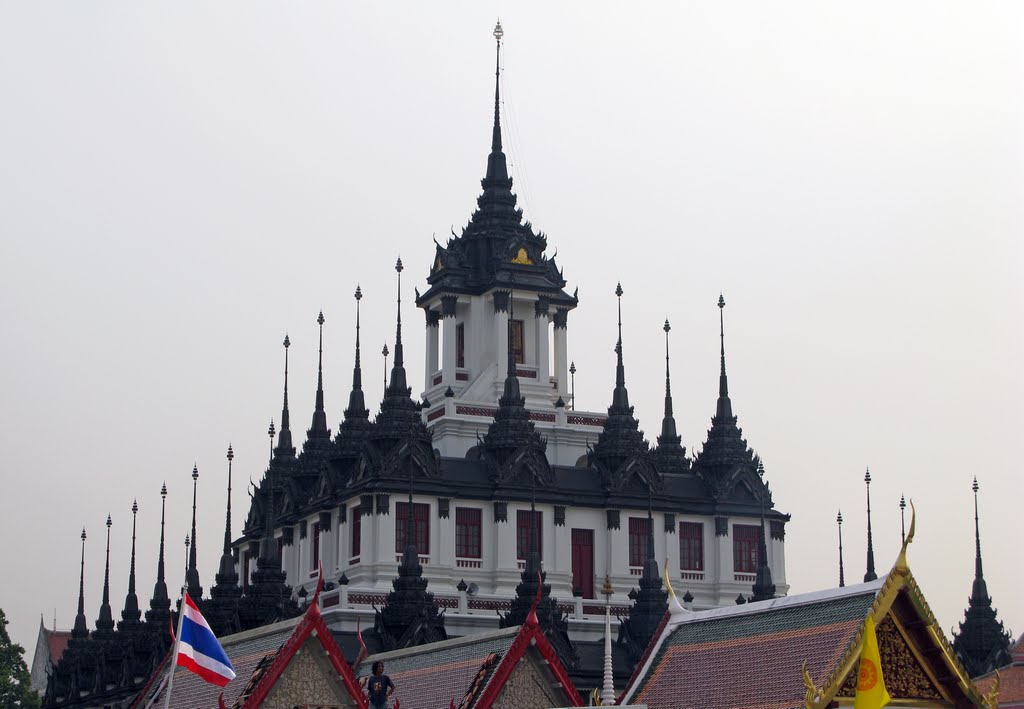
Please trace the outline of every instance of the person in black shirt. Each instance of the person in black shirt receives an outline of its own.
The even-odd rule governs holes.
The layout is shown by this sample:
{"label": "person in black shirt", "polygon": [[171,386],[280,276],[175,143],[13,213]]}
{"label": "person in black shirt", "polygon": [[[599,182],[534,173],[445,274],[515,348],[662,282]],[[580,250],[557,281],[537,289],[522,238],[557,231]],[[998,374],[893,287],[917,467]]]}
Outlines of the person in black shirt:
{"label": "person in black shirt", "polygon": [[389,676],[384,674],[384,663],[376,660],[373,664],[371,669],[372,673],[366,685],[370,705],[372,709],[386,709],[388,700],[394,692],[396,688]]}

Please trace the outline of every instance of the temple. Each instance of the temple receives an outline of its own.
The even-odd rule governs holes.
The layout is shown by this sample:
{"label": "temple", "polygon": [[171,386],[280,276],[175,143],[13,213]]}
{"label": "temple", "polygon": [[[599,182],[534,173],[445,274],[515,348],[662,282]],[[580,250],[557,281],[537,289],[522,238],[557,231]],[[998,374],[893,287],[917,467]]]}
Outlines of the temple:
{"label": "temple", "polygon": [[[328,424],[332,398],[324,391],[323,312],[316,319],[320,335],[314,411],[302,445],[291,430],[289,337],[283,338],[283,390],[280,414],[268,429],[270,450],[238,536],[230,504],[234,451],[228,448],[226,521],[217,572],[200,575],[195,517],[215,508],[196,494],[197,468],[192,469],[192,530],[187,585],[218,636],[256,638],[265,627],[295,628],[314,595],[338,646],[323,651],[354,656],[357,628],[368,652],[415,662],[416,648],[492,632],[494,643],[513,643],[528,630],[552,657],[527,654],[538,673],[550,679],[551,658],[582,692],[605,683],[624,685],[656,634],[670,603],[665,577],[685,591],[687,608],[703,610],[785,596],[787,589],[784,544],[788,515],[776,508],[760,457],[748,446],[734,410],[726,366],[725,298],[718,295],[719,321],[719,362],[691,363],[718,377],[719,393],[700,453],[689,452],[673,415],[669,322],[665,321],[665,408],[655,443],[648,442],[630,403],[628,368],[661,365],[629,345],[631,304],[627,284],[613,284],[619,303],[604,344],[616,353],[615,371],[608,371],[608,407],[602,412],[578,411],[570,378],[570,315],[581,303],[548,250],[548,237],[523,218],[502,145],[500,80],[502,30],[496,26],[496,74],[490,146],[476,206],[460,233],[437,245],[425,266],[426,288],[410,297],[404,263],[396,261],[394,355],[383,399],[372,418],[363,387],[359,310],[363,292],[356,286],[353,376],[336,430]],[[172,610],[165,580],[162,535],[156,586],[143,621],[132,580],[121,624],[114,628],[107,584],[95,630],[90,633],[82,606],[67,648],[50,677],[46,706],[89,706],[136,697],[166,655]],[[403,342],[414,307],[424,315],[426,348],[421,390],[415,396]],[[578,695],[555,692],[551,701],[576,702]]]}

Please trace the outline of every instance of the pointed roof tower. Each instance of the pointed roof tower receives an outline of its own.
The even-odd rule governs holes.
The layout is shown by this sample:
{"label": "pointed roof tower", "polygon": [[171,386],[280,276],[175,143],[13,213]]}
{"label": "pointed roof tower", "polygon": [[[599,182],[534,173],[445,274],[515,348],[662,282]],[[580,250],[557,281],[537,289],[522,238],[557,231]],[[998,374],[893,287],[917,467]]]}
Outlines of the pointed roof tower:
{"label": "pointed roof tower", "polygon": [[972,677],[977,677],[1011,663],[1012,657],[1010,651],[1011,637],[997,618],[997,612],[992,606],[992,599],[989,595],[983,573],[980,540],[980,530],[978,510],[978,483],[975,477],[972,486],[974,496],[976,557],[975,562],[975,575],[968,607],[965,612],[965,619],[959,624],[959,631],[953,639],[953,649]]}
{"label": "pointed roof tower", "polygon": [[118,627],[122,631],[135,631],[141,626],[141,613],[136,592],[136,542],[138,505],[135,499],[131,508],[133,517],[132,534],[132,541],[128,590]]}
{"label": "pointed roof tower", "polygon": [[195,464],[192,472],[193,486],[193,494],[191,540],[191,546],[189,550],[186,579],[188,594],[197,603],[201,600],[203,592],[197,566],[197,541],[196,518],[198,469]]}
{"label": "pointed roof tower", "polygon": [[165,579],[165,519],[167,490],[165,482],[161,489],[161,515],[160,538],[157,577],[154,587],[153,595],[150,601],[150,608],[146,613],[146,621],[155,625],[161,630],[166,627],[170,614],[170,601]]}
{"label": "pointed roof tower", "polygon": [[325,319],[321,310],[318,316],[317,321],[319,328],[318,363],[317,389],[315,399],[315,408],[310,429],[307,432],[307,439],[304,445],[305,450],[316,447],[321,448],[327,447],[330,442],[330,430],[327,424],[326,414],[324,408],[323,373],[323,326]]}
{"label": "pointed roof tower", "polygon": [[542,484],[550,484],[554,479],[545,455],[546,443],[535,429],[525,405],[525,398],[521,394],[516,368],[514,348],[513,325],[514,312],[512,294],[508,293],[509,308],[506,362],[506,378],[494,419],[483,438],[483,452],[492,469],[492,477],[500,483],[507,483],[522,478],[525,469],[531,478],[538,478]]}
{"label": "pointed roof tower", "polygon": [[84,640],[88,638],[89,634],[84,608],[84,550],[87,537],[84,526],[81,533],[81,554],[80,577],[80,587],[78,603],[78,610],[71,634],[72,640]]}
{"label": "pointed roof tower", "polygon": [[[590,455],[591,462],[601,471],[606,487],[618,488],[627,484],[631,477],[624,472],[624,468],[637,467],[626,465],[638,459],[649,464],[649,446],[639,428],[639,422],[633,415],[633,408],[630,404],[626,387],[623,354],[621,298],[624,292],[619,282],[615,291],[618,301],[618,336],[615,348],[616,356],[616,377],[612,400],[603,429]],[[660,479],[650,465],[645,465],[649,470],[642,474],[645,487],[661,487]]]}
{"label": "pointed roof tower", "polygon": [[358,453],[373,427],[369,419],[369,412],[366,406],[364,394],[362,389],[360,335],[360,302],[363,296],[358,284],[354,294],[356,305],[355,354],[351,389],[348,406],[344,412],[344,419],[339,428],[339,434],[336,438],[336,445],[342,453],[353,454]]}
{"label": "pointed roof tower", "polygon": [[[760,497],[761,512],[760,526],[759,564],[756,574],[751,601],[760,601],[775,598],[776,587],[773,582],[772,573],[768,561],[766,542],[765,511],[765,504],[764,493]],[[764,474],[764,464],[758,461],[758,474],[763,482]],[[767,487],[762,487],[761,493],[767,492]]]}
{"label": "pointed roof tower", "polygon": [[867,564],[864,582],[873,581],[877,579],[877,575],[875,571],[871,520],[870,493],[871,473],[867,467],[864,479],[866,487],[867,527]]}
{"label": "pointed roof tower", "polygon": [[214,585],[210,590],[210,598],[205,605],[206,616],[216,636],[231,634],[240,630],[237,611],[238,601],[242,593],[231,547],[231,506],[233,449],[230,443],[226,455],[228,462],[226,517],[222,554]]}
{"label": "pointed roof tower", "polygon": [[634,603],[627,618],[621,621],[622,629],[619,641],[624,642],[633,660],[638,661],[644,653],[668,609],[668,594],[663,585],[654,550],[653,496],[649,494],[648,505],[648,532],[646,556]]}
{"label": "pointed roof tower", "polygon": [[412,399],[404,365],[404,349],[402,341],[401,304],[401,273],[404,269],[401,258],[397,258],[395,268],[397,275],[397,303],[396,334],[393,365],[389,382],[380,409],[372,436],[381,453],[385,454],[401,441],[417,442],[430,446],[430,435],[422,421],[419,404]]}
{"label": "pointed roof tower", "polygon": [[[262,503],[263,522],[256,568],[252,575],[252,581],[239,602],[238,613],[242,629],[246,630],[297,615],[299,611],[291,596],[291,589],[286,584],[286,574],[281,567],[274,530],[275,516],[275,487],[274,474],[281,446],[280,441],[277,448],[272,448],[271,459],[258,493],[263,498]],[[272,446],[275,434],[274,424],[272,420],[267,432]]]}
{"label": "pointed roof tower", "polygon": [[657,439],[658,444],[655,450],[655,457],[658,469],[662,472],[684,472],[688,470],[691,462],[686,457],[686,448],[681,445],[681,437],[677,432],[673,411],[673,404],[671,391],[669,337],[671,326],[667,318],[663,327],[665,334],[665,390],[664,411],[661,434]]}
{"label": "pointed roof tower", "polygon": [[290,345],[290,339],[287,333],[282,344],[285,350],[284,383],[284,389],[280,432],[277,446],[274,450],[274,459],[293,459],[297,453],[292,441],[290,426],[290,417],[288,401],[288,357]]}
{"label": "pointed roof tower", "polygon": [[719,394],[716,406],[716,412],[701,452],[696,458],[695,465],[701,472],[705,480],[719,496],[729,491],[729,478],[735,478],[736,471],[745,471],[752,484],[756,476],[757,459],[753,452],[748,447],[737,424],[737,418],[733,413],[728,384],[724,343],[724,297],[720,294],[718,305],[720,312],[720,363]]}
{"label": "pointed roof tower", "polygon": [[516,588],[516,595],[512,600],[509,612],[500,618],[499,627],[504,628],[527,624],[533,616],[565,666],[571,668],[577,666],[579,659],[573,645],[569,640],[567,620],[563,612],[559,610],[557,600],[551,596],[551,586],[547,583],[539,546],[538,515],[535,504],[535,483],[531,482],[531,493],[529,539],[529,548],[520,581]]}
{"label": "pointed roof tower", "polygon": [[393,589],[388,595],[384,605],[375,615],[375,628],[382,639],[386,650],[394,650],[426,644],[447,639],[443,614],[439,614],[432,592],[427,591],[428,581],[423,575],[423,568],[419,561],[416,543],[413,491],[413,477],[410,469],[405,536],[406,542],[397,577],[393,581]]}
{"label": "pointed roof tower", "polygon": [[544,255],[548,240],[542,233],[536,232],[518,207],[503,148],[500,115],[501,48],[504,32],[499,20],[493,32],[496,43],[495,87],[491,143],[485,175],[481,182],[482,191],[477,200],[477,207],[461,234],[453,236],[444,247],[438,244],[428,280],[431,287],[416,300],[417,305],[426,308],[436,307],[438,298],[445,294],[481,295],[496,288],[509,289],[513,287],[545,295],[551,305],[564,310],[574,309],[578,300],[562,290],[566,283],[554,260]]}
{"label": "pointed roof tower", "polygon": [[107,531],[106,552],[104,582],[102,596],[102,600],[97,620],[95,624],[96,628],[94,636],[98,638],[108,639],[113,635],[114,625],[110,603],[109,583],[110,557],[110,532],[112,524],[111,516],[108,514],[106,522]]}

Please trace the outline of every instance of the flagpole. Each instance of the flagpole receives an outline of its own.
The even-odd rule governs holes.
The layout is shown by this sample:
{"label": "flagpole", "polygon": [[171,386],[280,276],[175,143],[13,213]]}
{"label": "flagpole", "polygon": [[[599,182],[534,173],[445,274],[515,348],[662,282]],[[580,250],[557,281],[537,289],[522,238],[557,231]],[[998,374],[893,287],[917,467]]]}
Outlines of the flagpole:
{"label": "flagpole", "polygon": [[185,587],[183,584],[182,588],[179,609],[179,613],[178,626],[172,651],[170,666],[170,673],[166,690],[164,705],[164,709],[169,709],[171,693],[175,671],[177,666],[178,653],[182,629],[185,607]]}

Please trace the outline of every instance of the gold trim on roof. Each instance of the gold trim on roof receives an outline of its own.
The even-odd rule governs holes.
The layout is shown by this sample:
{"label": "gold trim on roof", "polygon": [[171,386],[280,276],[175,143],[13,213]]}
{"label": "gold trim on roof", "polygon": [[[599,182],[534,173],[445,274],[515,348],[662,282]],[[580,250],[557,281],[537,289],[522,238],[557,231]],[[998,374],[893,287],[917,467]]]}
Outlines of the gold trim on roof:
{"label": "gold trim on roof", "polygon": [[[969,701],[976,706],[994,709],[997,705],[994,692],[984,697],[972,681],[950,645],[911,572],[907,558],[907,548],[913,540],[916,529],[916,511],[911,500],[912,516],[910,530],[894,565],[876,595],[868,614],[877,625],[888,614],[901,591],[905,592],[915,610],[919,613],[927,628],[927,634],[938,649],[946,666]],[[816,688],[804,665],[803,671],[804,677],[803,681],[807,691],[805,699],[807,709],[822,709],[832,702],[849,673],[857,663],[864,632],[863,622],[834,667],[820,688]],[[944,686],[939,691],[946,693]]]}

